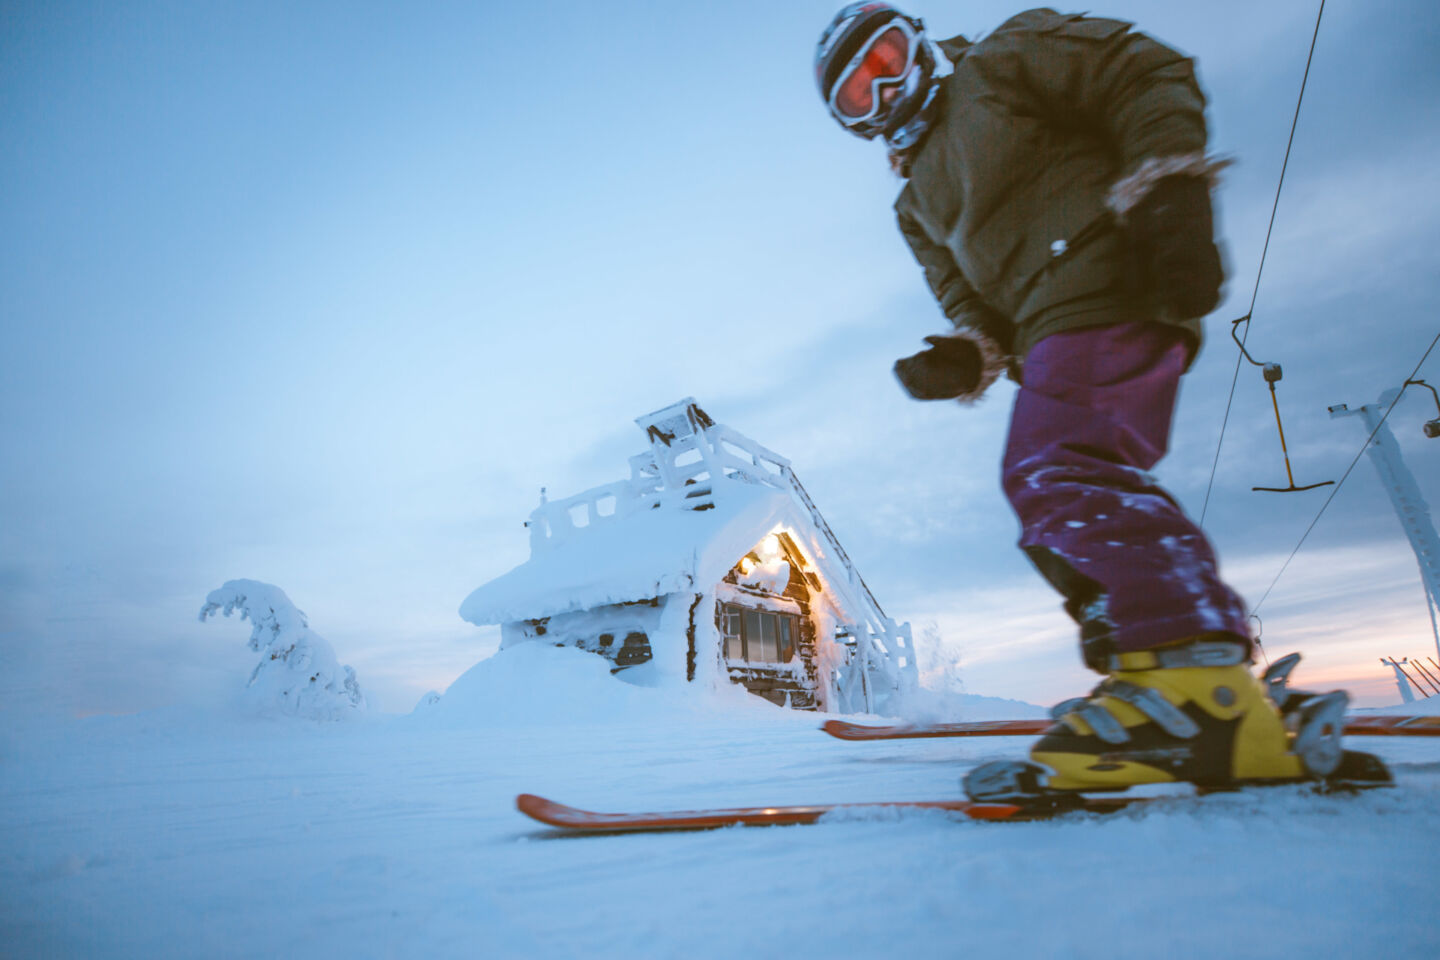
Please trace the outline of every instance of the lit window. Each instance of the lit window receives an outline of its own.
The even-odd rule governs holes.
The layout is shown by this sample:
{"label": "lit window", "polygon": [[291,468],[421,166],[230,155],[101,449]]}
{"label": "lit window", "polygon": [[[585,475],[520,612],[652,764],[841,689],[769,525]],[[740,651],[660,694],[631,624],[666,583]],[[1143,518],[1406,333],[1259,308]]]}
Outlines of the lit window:
{"label": "lit window", "polygon": [[726,660],[756,663],[788,663],[794,658],[795,642],[798,635],[798,618],[792,614],[771,612],[742,607],[734,604],[723,604],[721,620]]}

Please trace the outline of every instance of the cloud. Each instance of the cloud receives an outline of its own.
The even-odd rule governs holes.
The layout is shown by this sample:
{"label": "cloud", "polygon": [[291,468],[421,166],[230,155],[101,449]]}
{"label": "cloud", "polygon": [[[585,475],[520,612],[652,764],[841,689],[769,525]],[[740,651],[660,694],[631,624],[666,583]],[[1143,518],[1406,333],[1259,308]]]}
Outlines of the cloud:
{"label": "cloud", "polygon": [[1329,165],[1287,181],[1265,277],[1264,300],[1267,306],[1282,304],[1291,312],[1398,284],[1402,289],[1436,291],[1435,272],[1440,263],[1440,169],[1434,159],[1440,155],[1440,138],[1412,140],[1405,152],[1374,155],[1341,166]]}
{"label": "cloud", "polygon": [[[1360,705],[1385,706],[1398,700],[1389,670],[1379,665],[1381,656],[1437,656],[1413,555],[1392,541],[1372,541],[1302,552],[1283,579],[1284,586],[1261,611],[1262,659],[1300,650],[1305,661],[1295,680],[1300,687],[1351,689]],[[1080,666],[1075,627],[1060,610],[1058,597],[1033,575],[974,589],[936,591],[904,612],[918,622],[934,621],[947,651],[941,657],[960,660],[968,690],[1045,704],[1083,693],[1095,679]],[[1243,557],[1226,565],[1226,579],[1242,591],[1271,581],[1286,555],[1267,552]]]}

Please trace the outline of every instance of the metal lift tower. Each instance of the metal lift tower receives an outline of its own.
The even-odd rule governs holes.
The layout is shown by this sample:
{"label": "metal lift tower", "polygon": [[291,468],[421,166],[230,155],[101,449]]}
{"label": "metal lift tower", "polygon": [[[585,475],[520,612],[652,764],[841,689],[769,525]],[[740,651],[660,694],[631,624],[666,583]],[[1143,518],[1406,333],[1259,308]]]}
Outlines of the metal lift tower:
{"label": "metal lift tower", "polygon": [[[1440,654],[1440,631],[1436,619],[1436,609],[1440,607],[1440,539],[1415,477],[1405,464],[1399,444],[1384,420],[1386,413],[1402,392],[1402,388],[1385,391],[1377,402],[1352,410],[1342,403],[1327,408],[1332,419],[1350,416],[1360,416],[1371,439],[1366,452],[1378,473],[1417,558],[1436,641],[1437,654]],[[1430,428],[1438,421],[1430,421],[1426,426],[1426,435],[1433,438],[1440,432]],[[1410,382],[1429,387],[1420,381]]]}

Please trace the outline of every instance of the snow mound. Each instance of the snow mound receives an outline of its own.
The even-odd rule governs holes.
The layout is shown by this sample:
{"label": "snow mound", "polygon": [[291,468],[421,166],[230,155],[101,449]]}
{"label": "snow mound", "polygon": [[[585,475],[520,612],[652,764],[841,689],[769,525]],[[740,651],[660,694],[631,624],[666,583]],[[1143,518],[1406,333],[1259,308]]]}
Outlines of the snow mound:
{"label": "snow mound", "polygon": [[367,705],[353,668],[339,664],[331,644],[310,630],[305,616],[278,586],[244,579],[229,581],[209,594],[199,616],[202,623],[218,611],[227,617],[238,610],[241,620],[250,619],[252,626],[248,647],[263,655],[249,679],[243,699],[259,713],[287,715],[316,720],[338,720],[364,713]]}
{"label": "snow mound", "polygon": [[[597,725],[637,721],[658,724],[692,721],[717,715],[769,724],[792,721],[796,712],[783,710],[728,683],[716,690],[695,683],[676,687],[657,683],[648,663],[611,675],[611,662],[591,652],[539,642],[524,642],[506,648],[478,663],[455,680],[441,697],[427,694],[406,719],[442,727],[521,727],[569,725]],[[818,725],[814,714],[805,714],[799,723]]]}
{"label": "snow mound", "polygon": [[643,710],[653,709],[660,692],[638,688],[611,675],[609,662],[600,656],[573,648],[530,642],[509,647],[480,662],[461,675],[438,699],[423,698],[422,706],[412,715],[443,726],[523,726],[621,719]]}
{"label": "snow mound", "polygon": [[[745,692],[742,687],[726,683],[714,689],[704,684],[669,685],[656,682],[649,663],[611,674],[611,662],[593,653],[539,641],[514,644],[477,663],[453,682],[443,695],[428,692],[405,719],[446,728],[486,727],[505,728],[583,724],[594,725],[643,721],[653,724],[684,724],[722,718],[728,723],[817,727],[822,719],[819,714],[784,709]],[[1046,709],[1021,701],[923,689],[916,692],[915,709],[896,719],[920,722],[1033,718],[1046,716]]]}

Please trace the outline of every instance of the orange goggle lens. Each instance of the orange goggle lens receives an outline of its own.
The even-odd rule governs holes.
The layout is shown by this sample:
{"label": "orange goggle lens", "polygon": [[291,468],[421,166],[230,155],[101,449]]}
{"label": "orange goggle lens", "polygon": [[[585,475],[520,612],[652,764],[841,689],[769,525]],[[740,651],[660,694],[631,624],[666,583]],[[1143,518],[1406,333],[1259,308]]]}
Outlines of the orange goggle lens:
{"label": "orange goggle lens", "polygon": [[909,36],[899,28],[891,26],[875,38],[859,63],[843,78],[835,96],[835,107],[844,117],[856,119],[865,118],[874,112],[877,106],[875,100],[877,83],[901,80],[911,65],[911,45]]}

